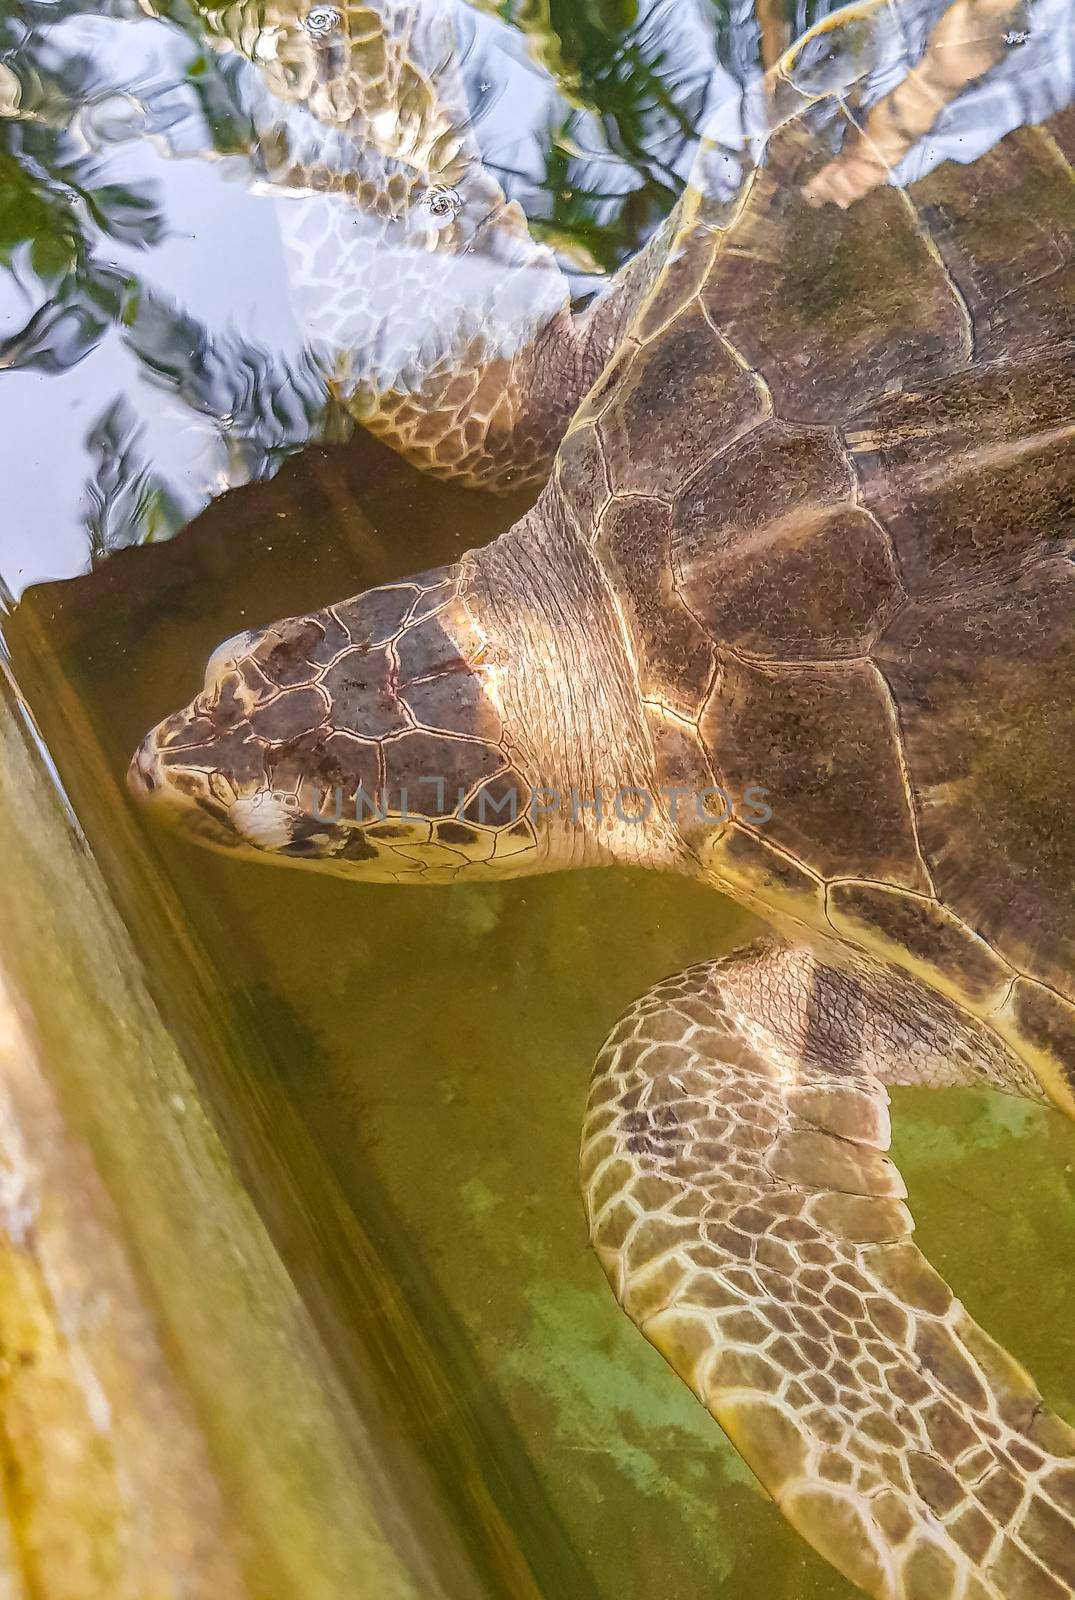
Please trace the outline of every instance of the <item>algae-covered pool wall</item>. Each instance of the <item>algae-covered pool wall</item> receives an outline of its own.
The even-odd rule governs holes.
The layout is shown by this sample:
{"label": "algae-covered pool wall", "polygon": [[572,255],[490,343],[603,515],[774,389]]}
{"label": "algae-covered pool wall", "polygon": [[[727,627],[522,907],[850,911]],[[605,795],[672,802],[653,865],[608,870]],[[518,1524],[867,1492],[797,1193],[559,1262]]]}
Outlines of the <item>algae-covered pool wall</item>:
{"label": "algae-covered pool wall", "polygon": [[390,1600],[486,1593],[433,1506],[420,1469],[378,1440],[335,1375],[308,1314],[203,1109],[196,1087],[146,988],[142,966],[88,849],[53,783],[7,673],[0,698],[0,1176],[0,1454],[5,1492],[0,1530],[0,1590],[43,1600],[248,1600],[376,1595]]}

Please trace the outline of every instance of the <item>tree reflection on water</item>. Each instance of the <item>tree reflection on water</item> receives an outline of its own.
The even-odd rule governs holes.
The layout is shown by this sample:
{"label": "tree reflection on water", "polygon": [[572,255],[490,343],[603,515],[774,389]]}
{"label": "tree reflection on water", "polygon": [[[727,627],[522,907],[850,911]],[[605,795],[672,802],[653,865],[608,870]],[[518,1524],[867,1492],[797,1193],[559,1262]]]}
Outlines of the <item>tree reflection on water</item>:
{"label": "tree reflection on water", "polygon": [[[513,319],[565,296],[582,306],[667,216],[686,183],[700,128],[714,116],[733,143],[748,136],[750,89],[788,41],[829,9],[829,0],[609,0],[413,0],[427,32],[428,93],[404,95],[391,80],[362,107],[333,65],[335,45],[311,36],[296,0],[261,0],[219,8],[186,0],[31,0],[18,8],[0,0],[0,367],[8,373],[5,437],[14,466],[8,487],[13,522],[24,540],[9,586],[75,573],[120,547],[169,537],[224,489],[268,475],[306,442],[346,439],[366,373],[353,352],[381,365],[378,382],[406,393],[409,373],[438,361],[446,371],[478,330],[509,337]],[[430,181],[468,175],[467,195],[520,205],[535,244],[512,245],[509,227],[444,250],[411,225],[416,168]],[[920,38],[944,15],[958,16],[967,0],[919,0],[900,17]],[[968,133],[999,122],[1004,107],[984,103],[952,126],[953,154],[968,159]],[[40,457],[20,477],[20,464],[61,432],[43,476]],[[836,173],[834,191],[877,179]],[[408,306],[401,326],[391,296],[403,294]]]}
{"label": "tree reflection on water", "polygon": [[[300,69],[303,39],[290,54],[268,46],[296,38],[297,10],[283,6],[156,5],[59,0],[0,12],[0,365],[10,373],[78,374],[61,393],[77,396],[78,455],[84,483],[78,506],[82,560],[66,548],[55,577],[126,545],[169,537],[223,488],[273,473],[283,458],[312,439],[342,438],[350,425],[329,386],[341,353],[319,324],[307,330],[281,303],[301,299],[303,264],[293,249],[274,293],[250,312],[204,291],[215,279],[271,277],[275,264],[266,258],[227,259],[210,237],[215,213],[254,192],[287,195],[290,228],[334,190],[343,193],[360,152],[346,130],[318,121]],[[682,191],[700,124],[715,98],[735,87],[729,72],[757,71],[759,25],[748,6],[597,3],[533,4],[457,9],[459,58],[476,139],[486,166],[526,212],[535,236],[553,247],[579,301],[642,244]],[[209,220],[193,263],[202,292],[189,291],[191,192]],[[320,272],[359,274],[364,260],[338,253]],[[192,190],[188,159],[194,156],[207,170]],[[173,247],[187,229],[183,263]],[[171,397],[162,429],[161,390]]]}

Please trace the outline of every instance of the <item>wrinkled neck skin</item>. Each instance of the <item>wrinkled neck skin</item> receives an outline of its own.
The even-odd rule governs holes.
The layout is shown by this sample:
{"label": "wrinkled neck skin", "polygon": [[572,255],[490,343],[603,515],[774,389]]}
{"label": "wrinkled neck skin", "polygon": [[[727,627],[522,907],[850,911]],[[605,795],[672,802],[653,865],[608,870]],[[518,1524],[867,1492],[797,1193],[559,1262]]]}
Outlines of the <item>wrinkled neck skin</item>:
{"label": "wrinkled neck skin", "polygon": [[622,617],[610,587],[595,558],[566,519],[555,496],[545,492],[530,513],[494,543],[465,557],[461,591],[477,632],[487,641],[483,659],[490,668],[490,690],[518,751],[518,767],[527,774],[545,822],[542,869],[549,870],[614,862],[666,870],[697,871],[695,856],[669,818],[659,793],[662,779]]}

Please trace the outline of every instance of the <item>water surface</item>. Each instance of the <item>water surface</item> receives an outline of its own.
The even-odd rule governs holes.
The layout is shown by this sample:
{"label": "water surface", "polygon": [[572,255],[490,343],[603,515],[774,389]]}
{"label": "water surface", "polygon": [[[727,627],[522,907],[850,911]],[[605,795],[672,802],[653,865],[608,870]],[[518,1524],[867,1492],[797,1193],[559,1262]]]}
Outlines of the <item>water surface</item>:
{"label": "water surface", "polygon": [[[753,930],[742,912],[714,893],[680,880],[607,869],[494,885],[404,891],[229,861],[151,832],[132,846],[121,773],[143,730],[194,692],[210,649],[229,634],[455,557],[509,525],[525,506],[430,482],[345,426],[304,361],[304,330],[278,220],[289,201],[259,187],[247,65],[205,42],[223,14],[176,6],[149,22],[115,4],[106,17],[63,3],[4,18],[7,58],[30,83],[3,134],[1,307],[10,366],[0,384],[8,511],[0,568],[11,601],[3,638],[74,807],[141,944],[167,1016],[183,1027],[187,967],[161,936],[142,873],[147,863],[204,957],[220,1006],[235,1019],[234,1080],[208,1087],[258,1198],[272,1211],[242,1120],[256,1115],[279,1134],[274,1158],[312,1178],[314,1225],[322,1189],[342,1199],[381,1258],[421,1342],[395,1370],[403,1405],[484,1570],[491,1595],[510,1596],[518,1559],[547,1600],[793,1600],[846,1600],[852,1591],[782,1523],[714,1424],[616,1307],[587,1243],[575,1172],[589,1064],[621,1007],[662,975],[731,947]],[[472,43],[482,136],[509,187],[560,250],[583,299],[675,202],[700,116],[758,66],[765,40],[749,7],[595,5],[552,9],[559,33],[500,25]],[[912,1191],[922,1246],[988,1330],[1027,1362],[1051,1403],[1074,1420],[1069,1253],[1075,1232],[1075,1139],[1058,1116],[996,1095],[908,1091],[896,1094],[896,1153]],[[289,1260],[339,1342],[351,1324],[390,1352],[395,1307],[365,1293],[345,1236],[330,1230],[317,1262]],[[302,1235],[281,1210],[274,1219],[285,1259]]]}

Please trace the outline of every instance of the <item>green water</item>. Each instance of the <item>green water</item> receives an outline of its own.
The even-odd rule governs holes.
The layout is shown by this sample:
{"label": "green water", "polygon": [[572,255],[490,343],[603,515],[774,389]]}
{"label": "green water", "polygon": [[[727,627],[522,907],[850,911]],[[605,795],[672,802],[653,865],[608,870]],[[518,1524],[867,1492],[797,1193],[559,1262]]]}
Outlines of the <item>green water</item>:
{"label": "green water", "polygon": [[[512,1594],[490,1548],[489,1505],[501,1515],[544,1596],[636,1600],[661,1592],[681,1600],[847,1597],[852,1591],[785,1527],[709,1418],[617,1308],[588,1249],[576,1180],[577,1142],[590,1062],[621,1007],[659,976],[737,943],[751,928],[736,907],[687,881],[609,870],[442,890],[347,884],[297,870],[236,863],[153,834],[145,843],[178,896],[228,1005],[252,1022],[260,1046],[254,1083],[232,1098],[258,1094],[296,1114],[346,1201],[367,1231],[446,1381],[404,1396],[457,1519],[488,1497],[474,1541],[493,1594]],[[393,554],[403,536],[413,565],[449,559],[512,515],[512,508],[427,483],[371,444],[306,453],[271,483],[228,495],[176,544],[118,555],[95,576],[31,591],[7,630],[16,663],[78,809],[95,822],[106,857],[110,808],[126,805],[119,789],[102,797],[87,753],[98,740],[114,781],[143,727],[189,690],[206,651],[247,622],[327,601],[399,570]],[[997,1096],[967,1092],[898,1092],[896,1152],[912,1191],[923,1246],[987,1327],[1029,1365],[1053,1404],[1075,1417],[1070,1350],[1070,1242],[1075,1233],[1075,1136],[1057,1115]],[[83,724],[76,735],[47,697],[28,647],[35,625],[45,628]],[[376,1308],[352,1303],[338,1254],[325,1274],[336,1317],[376,1318]],[[146,949],[151,966],[168,982],[170,951]],[[479,1480],[459,1482],[460,1459],[478,1463]],[[173,989],[165,1004],[181,1014],[185,996]],[[292,1158],[283,1120],[279,1159]]]}
{"label": "green water", "polygon": [[[224,1043],[223,1063],[201,1079],[224,1136],[344,1375],[357,1385],[369,1366],[392,1401],[389,1425],[418,1446],[492,1598],[506,1600],[849,1600],[852,1591],[784,1525],[714,1424],[616,1306],[587,1244],[575,1168],[590,1062],[622,1007],[658,978],[748,938],[754,928],[735,906],[687,881],[613,870],[439,890],[348,884],[295,869],[232,862],[148,830],[129,808],[121,776],[144,730],[193,694],[208,652],[229,634],[446,560],[496,535],[524,509],[426,481],[369,441],[357,439],[296,455],[275,478],[222,495],[172,542],[116,551],[91,575],[30,585],[3,622],[4,642],[67,791],[141,950],[166,1021],[194,1048],[208,1018]],[[1075,1232],[1075,1131],[1056,1114],[984,1093],[905,1091],[895,1093],[896,1154],[912,1192],[922,1246],[988,1330],[1029,1365],[1051,1404],[1075,1421],[1070,1259]],[[29,276],[70,285],[79,309],[77,352],[41,336],[0,394],[0,422],[24,491],[9,493],[0,574],[16,590],[20,576],[82,569],[92,551],[165,533],[187,516],[154,477],[151,440],[140,498],[110,541],[72,489],[70,527],[59,528],[49,492],[116,391],[106,343],[136,314],[134,281],[102,290],[71,195],[75,178],[107,208],[92,172],[63,165],[57,90],[49,124],[0,124],[0,264],[27,275],[22,243],[40,237]],[[692,99],[636,7],[596,3],[499,8],[529,27],[529,49],[571,88],[563,127],[550,129],[534,183],[551,201],[539,225],[583,271],[616,265],[670,208],[681,182],[672,161],[690,136]],[[607,160],[590,191],[564,186],[579,103],[609,132]],[[216,58],[207,52],[189,70],[213,116],[219,155],[243,145]],[[705,9],[720,63],[736,68],[758,41],[719,4]],[[152,278],[156,234],[130,192],[113,206],[112,239],[141,227],[139,273]],[[193,215],[207,233],[227,234],[229,196],[207,186]],[[243,441],[256,473],[277,464],[260,416]],[[193,359],[180,375],[194,398],[177,428],[209,413]],[[28,463],[22,421],[36,405],[53,421]],[[255,291],[261,264],[234,238],[234,272]],[[231,301],[203,265],[191,299]],[[177,27],[196,37],[200,9],[174,6]],[[151,388],[137,393],[150,412],[165,403]],[[124,428],[97,450],[108,466]],[[86,86],[64,80],[71,109]],[[631,180],[617,200],[611,173]]]}

